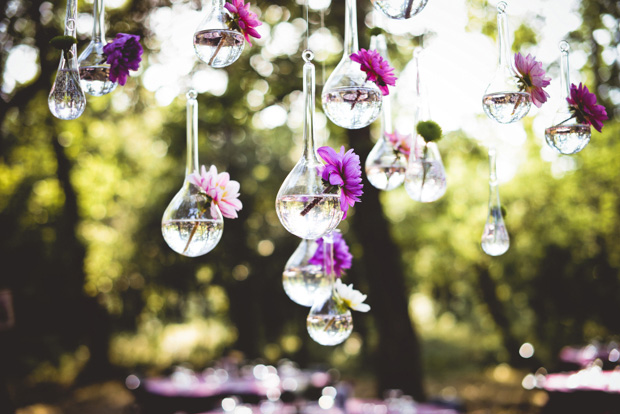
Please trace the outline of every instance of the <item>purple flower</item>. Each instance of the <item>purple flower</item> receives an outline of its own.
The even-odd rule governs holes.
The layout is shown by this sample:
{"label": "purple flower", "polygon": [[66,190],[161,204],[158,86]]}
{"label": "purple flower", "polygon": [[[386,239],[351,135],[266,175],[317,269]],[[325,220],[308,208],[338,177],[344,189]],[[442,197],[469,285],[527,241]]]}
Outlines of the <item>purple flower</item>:
{"label": "purple flower", "polygon": [[345,218],[349,207],[360,201],[359,197],[363,194],[362,189],[361,167],[359,156],[351,149],[345,153],[344,145],[342,146],[340,152],[336,154],[335,150],[327,146],[322,146],[317,151],[326,164],[321,170],[322,178],[329,186],[341,187],[340,202],[341,210],[345,213],[343,219]]}
{"label": "purple flower", "polygon": [[129,70],[138,70],[143,50],[139,42],[140,37],[136,35],[131,35],[122,33],[118,33],[113,41],[104,46],[103,50],[107,58],[106,62],[111,65],[109,79],[113,82],[117,82],[121,85],[125,85]]}
{"label": "purple flower", "polygon": [[232,14],[233,24],[236,25],[244,36],[249,45],[252,46],[249,35],[256,38],[261,38],[260,34],[253,28],[262,25],[256,14],[250,11],[250,3],[244,3],[243,0],[232,0],[232,2],[227,2],[224,7]]}
{"label": "purple flower", "polygon": [[[349,248],[341,233],[337,232],[332,232],[333,240],[334,256],[333,271],[337,277],[341,277],[345,269],[350,269],[352,264],[352,259],[353,257],[349,250]],[[316,241],[318,246],[314,255],[308,261],[310,264],[324,266],[324,238],[320,238]]]}
{"label": "purple flower", "polygon": [[361,70],[367,74],[367,80],[374,82],[385,96],[389,95],[388,85],[394,86],[397,79],[393,73],[394,69],[389,65],[388,61],[381,56],[378,51],[374,50],[369,51],[365,49],[360,49],[357,53],[350,55],[351,60],[361,64]]}
{"label": "purple flower", "polygon": [[542,67],[542,62],[536,61],[534,57],[529,54],[524,58],[520,53],[515,53],[515,66],[517,70],[521,90],[524,90],[530,94],[533,104],[539,107],[545,102],[550,95],[542,89],[550,84],[551,78],[545,76],[546,74]]}
{"label": "purple flower", "polygon": [[586,86],[580,83],[578,87],[575,84],[571,84],[570,91],[570,97],[567,98],[567,101],[570,106],[572,114],[577,120],[580,123],[592,125],[598,132],[602,132],[603,121],[608,119],[605,107],[596,103],[597,101],[595,94],[591,93]]}

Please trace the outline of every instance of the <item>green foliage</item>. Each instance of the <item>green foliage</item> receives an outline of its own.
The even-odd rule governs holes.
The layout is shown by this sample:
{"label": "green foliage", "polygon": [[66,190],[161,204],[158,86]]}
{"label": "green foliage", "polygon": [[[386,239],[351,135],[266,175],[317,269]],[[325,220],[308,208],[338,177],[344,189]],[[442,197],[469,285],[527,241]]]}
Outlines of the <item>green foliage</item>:
{"label": "green foliage", "polygon": [[419,135],[428,143],[429,142],[438,141],[442,136],[442,131],[440,126],[436,122],[432,121],[420,121],[416,126],[416,130]]}
{"label": "green foliage", "polygon": [[72,36],[60,35],[62,36],[57,36],[51,39],[49,43],[54,47],[59,50],[66,51],[70,49],[74,44],[77,44],[77,39]]}

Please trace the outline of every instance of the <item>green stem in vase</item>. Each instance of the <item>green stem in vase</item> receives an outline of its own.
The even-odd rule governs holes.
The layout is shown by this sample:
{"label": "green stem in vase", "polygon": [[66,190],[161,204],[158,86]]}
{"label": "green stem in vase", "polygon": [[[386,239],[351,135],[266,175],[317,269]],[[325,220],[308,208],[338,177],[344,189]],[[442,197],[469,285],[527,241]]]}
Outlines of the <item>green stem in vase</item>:
{"label": "green stem in vase", "polygon": [[221,34],[221,36],[215,51],[214,52],[208,63],[210,65],[212,65],[218,53],[224,45],[227,40],[228,37],[226,33],[222,31],[220,34]]}

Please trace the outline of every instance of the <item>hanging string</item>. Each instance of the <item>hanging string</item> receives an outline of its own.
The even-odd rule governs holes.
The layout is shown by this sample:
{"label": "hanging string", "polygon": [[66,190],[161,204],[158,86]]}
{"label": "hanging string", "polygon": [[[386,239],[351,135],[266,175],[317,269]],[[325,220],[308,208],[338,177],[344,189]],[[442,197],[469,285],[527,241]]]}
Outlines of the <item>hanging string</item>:
{"label": "hanging string", "polygon": [[[323,30],[325,27],[324,17],[325,15],[325,8],[321,8],[320,11],[320,26],[319,31],[322,35],[323,34]],[[326,81],[325,72],[326,74],[325,67],[325,60],[324,58],[322,62],[321,75],[321,81],[322,79],[321,85],[324,85]]]}
{"label": "hanging string", "polygon": [[309,50],[309,34],[310,30],[309,13],[309,0],[306,0],[304,3],[306,26],[305,47],[306,50]]}

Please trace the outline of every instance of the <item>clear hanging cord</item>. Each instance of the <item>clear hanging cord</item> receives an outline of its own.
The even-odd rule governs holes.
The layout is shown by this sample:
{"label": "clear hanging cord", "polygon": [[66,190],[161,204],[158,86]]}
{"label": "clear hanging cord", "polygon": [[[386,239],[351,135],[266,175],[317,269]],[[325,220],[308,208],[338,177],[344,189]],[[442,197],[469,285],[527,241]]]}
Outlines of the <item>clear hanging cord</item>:
{"label": "clear hanging cord", "polygon": [[489,160],[489,188],[488,217],[484,229],[481,241],[481,246],[485,253],[491,256],[498,256],[504,254],[509,248],[510,244],[509,237],[504,220],[500,201],[499,190],[496,168],[496,149],[492,147],[488,150]]}
{"label": "clear hanging cord", "polygon": [[[50,92],[48,99],[48,105],[51,112],[55,117],[65,120],[70,120],[78,118],[83,112],[85,108],[86,102],[85,96],[80,84],[80,79],[78,71],[77,50],[75,43],[67,50],[62,52],[55,80]],[[77,11],[77,0],[67,0],[67,4],[64,35],[75,38],[76,33]]]}

